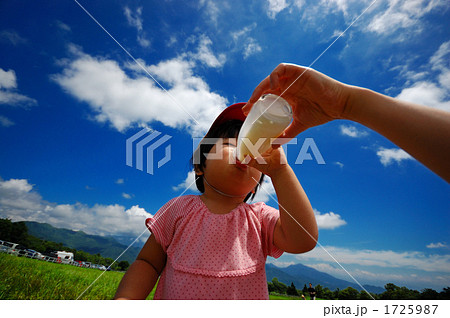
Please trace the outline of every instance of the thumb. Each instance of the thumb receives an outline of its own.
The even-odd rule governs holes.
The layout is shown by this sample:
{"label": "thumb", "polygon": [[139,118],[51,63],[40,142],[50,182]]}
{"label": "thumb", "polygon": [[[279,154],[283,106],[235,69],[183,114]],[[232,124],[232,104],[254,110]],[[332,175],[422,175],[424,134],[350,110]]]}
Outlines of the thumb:
{"label": "thumb", "polygon": [[251,98],[242,109],[242,112],[247,116],[253,106],[254,102],[251,101]]}

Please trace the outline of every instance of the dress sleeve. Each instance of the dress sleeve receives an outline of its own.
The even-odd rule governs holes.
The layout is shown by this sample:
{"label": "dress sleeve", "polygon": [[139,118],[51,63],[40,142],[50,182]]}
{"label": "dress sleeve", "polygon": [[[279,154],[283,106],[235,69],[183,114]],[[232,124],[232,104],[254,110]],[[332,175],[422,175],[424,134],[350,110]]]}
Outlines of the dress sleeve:
{"label": "dress sleeve", "polygon": [[272,257],[277,258],[281,256],[285,252],[274,245],[274,232],[275,226],[278,220],[280,215],[278,210],[263,203],[261,203],[261,207],[260,214],[262,230],[263,248],[265,254]]}
{"label": "dress sleeve", "polygon": [[171,200],[161,207],[153,217],[146,219],[146,225],[150,232],[154,235],[156,240],[161,246],[165,253],[171,242],[175,232],[176,224],[179,218],[179,208],[182,198],[178,197]]}

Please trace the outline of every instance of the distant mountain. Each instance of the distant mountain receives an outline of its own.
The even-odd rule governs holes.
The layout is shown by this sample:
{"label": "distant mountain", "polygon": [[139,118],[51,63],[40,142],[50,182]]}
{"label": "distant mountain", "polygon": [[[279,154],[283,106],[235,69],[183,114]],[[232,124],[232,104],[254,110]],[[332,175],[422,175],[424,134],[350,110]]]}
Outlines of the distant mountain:
{"label": "distant mountain", "polygon": [[[91,254],[95,254],[99,253],[101,256],[111,258],[115,260],[128,246],[119,243],[112,237],[106,237],[87,234],[81,231],[76,231],[60,228],[56,228],[48,224],[35,222],[26,221],[25,223],[28,229],[28,233],[38,238],[63,244],[68,247],[83,251]],[[140,247],[131,246],[128,250],[118,261],[125,260],[131,264],[134,261],[140,250]]]}
{"label": "distant mountain", "polygon": [[[289,286],[293,282],[297,289],[302,289],[306,283],[309,288],[309,282],[314,286],[319,284],[324,287],[328,287],[332,291],[338,288],[342,290],[348,287],[354,288],[360,291],[362,289],[358,284],[333,277],[333,276],[310,267],[300,264],[291,265],[285,268],[281,268],[271,264],[266,264],[266,272],[267,280],[270,281],[275,277],[281,282]],[[383,292],[386,290],[380,287],[368,285],[362,285],[367,291],[378,294]]]}

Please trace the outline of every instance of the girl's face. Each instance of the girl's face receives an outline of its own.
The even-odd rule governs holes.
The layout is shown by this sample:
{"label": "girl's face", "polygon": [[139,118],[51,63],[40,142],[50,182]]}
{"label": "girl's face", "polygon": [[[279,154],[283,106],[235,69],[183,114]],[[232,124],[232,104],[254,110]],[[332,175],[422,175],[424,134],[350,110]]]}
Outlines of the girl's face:
{"label": "girl's face", "polygon": [[235,150],[237,143],[237,138],[220,138],[208,154],[203,171],[208,182],[214,187],[227,194],[234,195],[246,195],[254,189],[261,177],[261,172],[254,168],[237,163],[235,157]]}

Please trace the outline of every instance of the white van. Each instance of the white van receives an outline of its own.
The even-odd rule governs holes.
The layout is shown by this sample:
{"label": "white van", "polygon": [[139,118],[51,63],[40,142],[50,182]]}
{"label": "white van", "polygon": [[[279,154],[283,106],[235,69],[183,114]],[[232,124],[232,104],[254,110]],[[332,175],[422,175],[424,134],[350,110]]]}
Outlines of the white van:
{"label": "white van", "polygon": [[74,262],[74,257],[72,252],[61,251],[57,251],[57,258],[59,263],[68,264],[72,264],[73,260]]}

